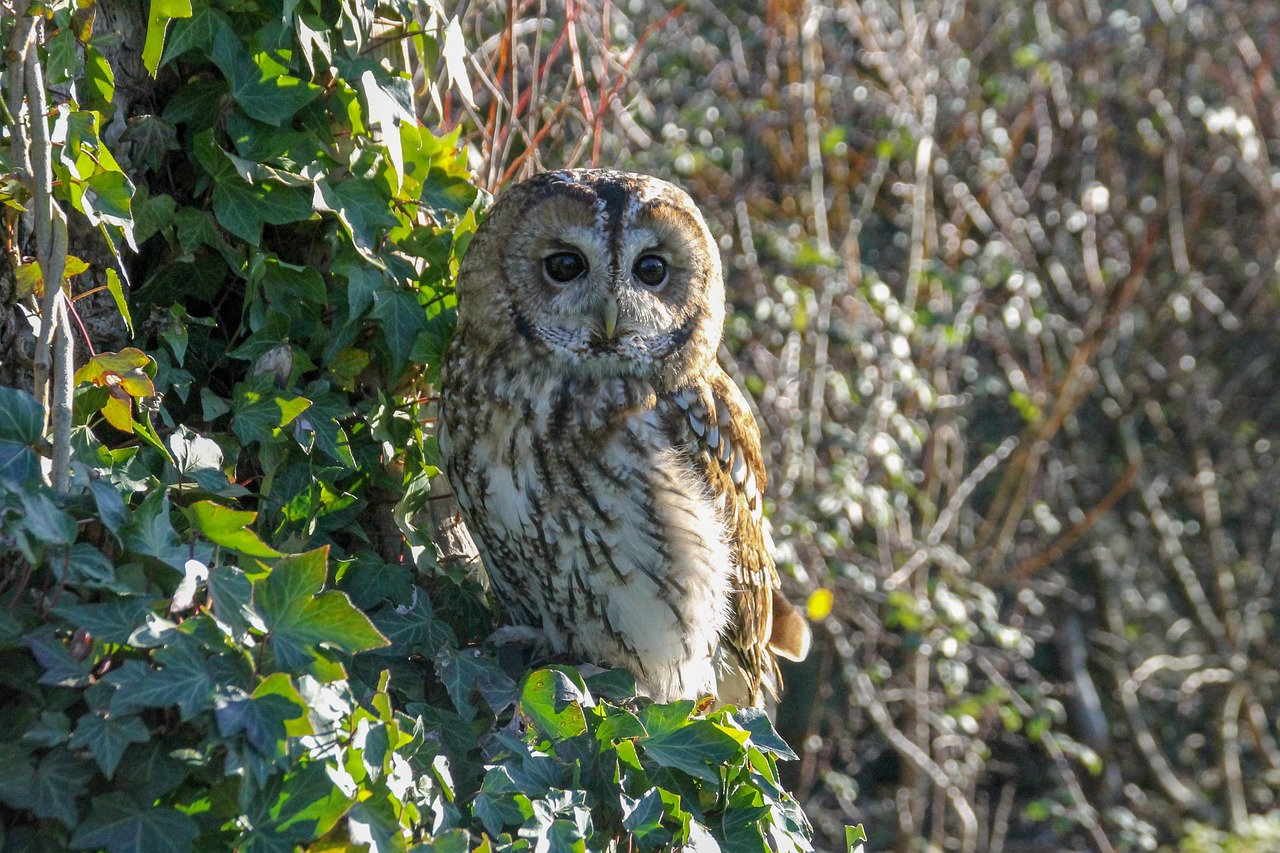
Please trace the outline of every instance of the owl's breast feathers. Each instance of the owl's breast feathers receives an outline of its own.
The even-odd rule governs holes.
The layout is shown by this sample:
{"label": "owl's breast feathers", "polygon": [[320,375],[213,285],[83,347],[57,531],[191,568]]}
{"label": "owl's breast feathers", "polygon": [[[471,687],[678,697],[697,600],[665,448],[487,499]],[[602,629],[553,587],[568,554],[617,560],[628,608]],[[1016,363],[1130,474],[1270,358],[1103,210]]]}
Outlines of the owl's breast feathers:
{"label": "owl's breast feathers", "polygon": [[459,357],[446,375],[441,445],[449,475],[498,595],[516,620],[542,628],[553,648],[597,662],[630,667],[648,693],[661,701],[716,692],[721,701],[754,705],[778,683],[774,655],[802,658],[808,644],[808,626],[781,596],[761,511],[764,476],[758,430],[738,390],[718,368],[707,381],[660,394],[647,381],[626,377],[588,379],[462,363]]}
{"label": "owl's breast feathers", "polygon": [[715,692],[714,655],[727,618],[733,561],[723,527],[706,487],[698,482],[686,455],[673,447],[658,411],[658,398],[649,383],[633,378],[588,379],[559,377],[528,370],[481,369],[460,372],[451,368],[445,378],[440,445],[450,479],[499,599],[515,620],[542,629],[553,650],[598,663],[629,667],[646,693],[663,701]]}

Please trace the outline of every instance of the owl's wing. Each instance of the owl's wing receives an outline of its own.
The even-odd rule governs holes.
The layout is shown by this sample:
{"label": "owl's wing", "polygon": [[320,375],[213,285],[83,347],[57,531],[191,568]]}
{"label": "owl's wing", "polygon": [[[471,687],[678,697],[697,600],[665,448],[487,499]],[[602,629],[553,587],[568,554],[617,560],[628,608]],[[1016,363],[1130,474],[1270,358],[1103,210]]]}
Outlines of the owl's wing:
{"label": "owl's wing", "polygon": [[747,682],[751,703],[758,703],[762,684],[774,692],[779,685],[774,655],[801,661],[807,654],[811,634],[805,620],[780,592],[780,583],[763,517],[763,493],[766,483],[759,429],[743,395],[726,373],[716,368],[704,383],[680,389],[669,396],[672,427],[678,445],[686,447],[700,478],[706,482],[729,535],[735,562],[730,618],[725,637]]}

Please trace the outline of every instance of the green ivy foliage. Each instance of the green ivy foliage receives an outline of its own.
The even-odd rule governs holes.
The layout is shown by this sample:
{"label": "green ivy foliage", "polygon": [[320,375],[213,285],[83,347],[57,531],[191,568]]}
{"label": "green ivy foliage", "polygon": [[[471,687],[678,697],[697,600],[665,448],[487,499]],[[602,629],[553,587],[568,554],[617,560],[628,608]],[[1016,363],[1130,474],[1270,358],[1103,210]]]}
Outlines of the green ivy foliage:
{"label": "green ivy foliage", "polygon": [[[42,61],[58,90],[51,116],[58,200],[96,225],[119,265],[103,273],[140,346],[91,356],[76,374],[73,489],[63,496],[46,485],[42,405],[24,391],[0,387],[0,811],[3,851],[104,850],[110,853],[325,850],[811,850],[809,823],[778,781],[777,760],[795,758],[761,711],[645,704],[624,672],[583,675],[568,666],[533,669],[484,640],[498,623],[480,583],[461,571],[438,566],[429,540],[406,524],[428,499],[437,459],[425,415],[426,395],[452,328],[452,277],[487,199],[470,180],[457,134],[439,137],[416,122],[411,78],[378,56],[382,44],[409,39],[421,58],[441,55],[438,35],[414,22],[409,4],[152,0],[144,59],[156,80],[160,109],[132,119],[114,155],[101,137],[113,111],[115,75],[78,2],[47,3]],[[379,521],[388,514],[405,523],[416,564],[387,552]],[[5,176],[0,201],[17,209],[30,202],[21,184]],[[29,263],[19,280],[38,290],[40,269]]]}

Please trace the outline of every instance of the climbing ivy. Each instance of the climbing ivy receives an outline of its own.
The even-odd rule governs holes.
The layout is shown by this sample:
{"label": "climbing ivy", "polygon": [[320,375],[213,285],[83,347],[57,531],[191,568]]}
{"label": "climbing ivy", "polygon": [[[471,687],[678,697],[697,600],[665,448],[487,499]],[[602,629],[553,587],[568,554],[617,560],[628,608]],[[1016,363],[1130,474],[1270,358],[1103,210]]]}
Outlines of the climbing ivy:
{"label": "climbing ivy", "polygon": [[[99,353],[84,339],[75,373],[68,488],[50,485],[45,403],[22,389],[0,387],[0,846],[7,850],[205,851],[350,850],[809,850],[809,824],[778,781],[777,760],[795,758],[761,711],[646,704],[627,673],[527,667],[523,656],[486,640],[498,623],[481,583],[464,568],[439,565],[427,531],[414,524],[438,482],[429,390],[451,331],[456,267],[488,199],[470,180],[458,134],[437,135],[417,122],[415,84],[396,57],[408,47],[428,69],[457,33],[439,10],[408,3],[151,0],[143,59],[157,86],[153,111],[117,117],[112,32],[94,32],[92,2],[65,0],[16,7],[0,26],[2,40],[35,20],[50,107],[11,112],[0,150],[0,189],[18,303],[36,305],[48,287],[60,287],[73,314],[79,276],[100,276],[132,333],[134,345]],[[22,249],[40,188],[24,168],[22,124],[48,120],[54,205],[92,225],[109,261],[102,269],[69,253],[59,277]],[[127,127],[114,151],[105,127],[123,118]]]}

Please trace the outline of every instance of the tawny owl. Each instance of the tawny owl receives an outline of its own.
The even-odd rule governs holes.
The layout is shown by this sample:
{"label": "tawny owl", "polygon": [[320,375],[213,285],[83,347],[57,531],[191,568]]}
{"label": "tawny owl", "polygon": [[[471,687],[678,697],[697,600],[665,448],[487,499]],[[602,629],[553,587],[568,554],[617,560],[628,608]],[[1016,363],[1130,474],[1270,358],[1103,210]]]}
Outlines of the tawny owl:
{"label": "tawny owl", "polygon": [[726,300],[718,250],[700,213],[685,192],[662,180],[604,169],[542,173],[504,192],[473,239],[457,278],[458,328],[443,365],[439,444],[445,467],[498,599],[516,623],[541,629],[553,651],[632,670],[641,689],[659,702],[715,694],[722,703],[759,704],[778,682],[775,655],[800,660],[807,652],[810,632],[802,616],[782,597],[762,513],[763,468],[759,432],[743,396],[716,361]]}

